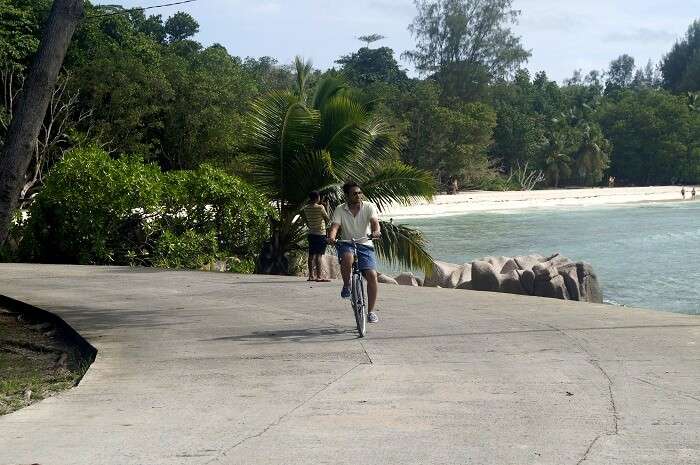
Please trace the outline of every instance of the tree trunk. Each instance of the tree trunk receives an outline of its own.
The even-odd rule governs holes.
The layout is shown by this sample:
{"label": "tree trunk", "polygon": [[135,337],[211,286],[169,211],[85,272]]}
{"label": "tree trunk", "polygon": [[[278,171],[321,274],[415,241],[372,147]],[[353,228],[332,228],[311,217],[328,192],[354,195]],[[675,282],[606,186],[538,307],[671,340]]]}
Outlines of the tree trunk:
{"label": "tree trunk", "polygon": [[272,229],[271,239],[263,244],[262,249],[257,259],[255,274],[286,275],[290,275],[290,264],[289,259],[283,246],[283,240],[280,235],[279,231]]}
{"label": "tree trunk", "polygon": [[7,139],[0,158],[0,247],[8,237],[13,212],[17,206],[20,192],[24,183],[24,179],[50,99],[53,90],[67,50],[76,27],[83,12],[83,0],[55,0],[37,53],[24,86],[23,93],[8,130]]}

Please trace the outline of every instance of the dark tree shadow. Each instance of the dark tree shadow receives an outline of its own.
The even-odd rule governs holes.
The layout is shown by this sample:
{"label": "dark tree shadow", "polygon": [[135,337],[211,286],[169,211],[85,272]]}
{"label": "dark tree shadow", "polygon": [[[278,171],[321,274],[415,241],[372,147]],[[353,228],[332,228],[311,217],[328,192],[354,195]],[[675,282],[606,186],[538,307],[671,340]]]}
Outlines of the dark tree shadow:
{"label": "dark tree shadow", "polygon": [[[257,342],[335,342],[345,340],[352,340],[358,338],[356,328],[308,328],[306,329],[272,330],[268,331],[256,331],[250,334],[234,336],[225,336],[203,340],[207,341]],[[338,337],[340,336],[352,336],[350,337]]]}

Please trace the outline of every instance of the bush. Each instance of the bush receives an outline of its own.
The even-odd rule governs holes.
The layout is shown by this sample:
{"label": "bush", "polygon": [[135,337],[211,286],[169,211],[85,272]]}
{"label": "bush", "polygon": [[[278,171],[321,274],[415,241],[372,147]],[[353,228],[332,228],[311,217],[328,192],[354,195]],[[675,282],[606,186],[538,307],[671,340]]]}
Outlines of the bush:
{"label": "bush", "polygon": [[218,254],[217,241],[215,231],[211,231],[205,234],[199,234],[189,229],[179,236],[167,229],[158,239],[155,246],[152,259],[152,265],[164,268],[184,268],[199,269],[216,259]]}
{"label": "bush", "polygon": [[75,149],[52,169],[42,190],[31,207],[20,247],[21,258],[30,261],[58,263],[136,265],[187,268],[198,268],[217,259],[235,257],[241,271],[246,269],[268,235],[268,216],[273,212],[261,194],[238,179],[210,166],[204,166],[195,171],[176,171],[163,174],[158,167],[146,164],[138,157],[124,157],[113,161],[101,148]]}
{"label": "bush", "polygon": [[268,236],[268,216],[273,213],[268,203],[260,193],[240,180],[208,165],[204,165],[195,171],[173,171],[165,174],[167,196],[164,200],[165,210],[163,221],[169,229],[180,235],[189,230],[205,235],[210,231],[215,230],[219,250],[228,255],[247,257],[253,257],[259,252],[263,242]]}
{"label": "bush", "polygon": [[162,186],[161,173],[158,167],[144,164],[138,157],[125,157],[115,160],[98,147],[73,150],[50,171],[43,189],[37,196],[29,211],[29,217],[21,246],[21,252],[26,260],[53,263],[100,264],[127,264],[126,257],[134,253],[144,241],[139,229],[145,217],[155,214],[159,208]]}

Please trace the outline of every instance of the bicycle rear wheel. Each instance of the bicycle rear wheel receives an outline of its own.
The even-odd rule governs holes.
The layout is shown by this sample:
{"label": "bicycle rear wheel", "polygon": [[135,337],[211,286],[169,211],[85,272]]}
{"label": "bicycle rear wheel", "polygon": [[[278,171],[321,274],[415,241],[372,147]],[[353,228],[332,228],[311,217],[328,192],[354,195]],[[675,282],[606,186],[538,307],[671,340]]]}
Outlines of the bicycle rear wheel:
{"label": "bicycle rear wheel", "polygon": [[364,287],[364,280],[360,274],[353,274],[351,286],[351,301],[355,316],[357,328],[360,337],[364,337],[366,333],[367,317],[366,297]]}

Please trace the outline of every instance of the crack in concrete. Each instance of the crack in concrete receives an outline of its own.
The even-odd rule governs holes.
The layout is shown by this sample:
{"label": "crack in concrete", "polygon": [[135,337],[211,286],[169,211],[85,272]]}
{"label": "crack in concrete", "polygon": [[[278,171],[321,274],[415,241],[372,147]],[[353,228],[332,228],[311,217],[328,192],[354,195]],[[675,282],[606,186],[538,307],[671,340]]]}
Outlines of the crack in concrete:
{"label": "crack in concrete", "polygon": [[[615,401],[612,388],[614,383],[609,375],[594,356],[585,348],[579,340],[562,329],[546,323],[540,323],[550,329],[521,330],[500,332],[498,333],[518,333],[541,332],[551,331],[559,333],[573,342],[578,349],[587,356],[587,361],[598,370],[600,371],[607,381],[609,400],[611,406],[613,421],[613,430],[599,434],[592,440],[581,459],[575,465],[579,465],[587,460],[595,444],[604,436],[610,436],[619,435],[619,415]],[[531,322],[525,322],[512,317],[503,313],[504,317],[519,324],[528,324]],[[622,327],[614,328],[570,328],[573,330],[580,330],[582,331],[596,329],[618,329]]]}
{"label": "crack in concrete", "polygon": [[369,361],[369,364],[373,364],[373,360],[372,359],[368,353],[364,344],[360,341],[360,344],[368,361]]}
{"label": "crack in concrete", "polygon": [[618,412],[612,388],[614,384],[611,378],[605,369],[600,365],[598,361],[583,345],[577,338],[569,334],[565,331],[552,325],[546,324],[544,325],[559,332],[570,340],[584,353],[588,356],[587,361],[598,370],[600,371],[607,381],[608,392],[613,418],[613,431],[605,434],[608,435],[618,435],[619,431],[619,412]]}
{"label": "crack in concrete", "polygon": [[700,398],[694,396],[683,391],[678,390],[670,388],[636,377],[631,378],[641,382],[647,384],[663,391],[677,394],[683,397],[689,398],[696,401],[700,401]]}
{"label": "crack in concrete", "polygon": [[334,384],[342,379],[351,372],[361,365],[366,365],[366,363],[358,363],[341,375],[336,378],[309,397],[284,414],[267,426],[261,431],[255,434],[245,437],[210,460],[204,463],[205,465],[216,461],[225,456],[234,449],[248,441],[259,437],[263,435],[272,428],[278,425],[286,418],[305,405]]}
{"label": "crack in concrete", "polygon": [[589,454],[596,442],[600,439],[602,435],[598,434],[589,445],[583,456],[576,464],[576,465],[580,465],[582,463],[586,460],[587,460]]}

